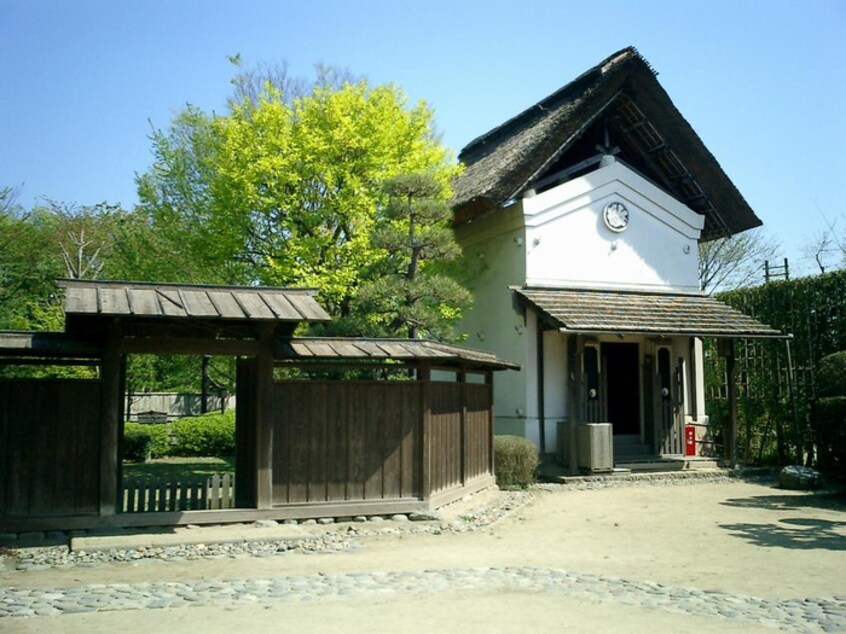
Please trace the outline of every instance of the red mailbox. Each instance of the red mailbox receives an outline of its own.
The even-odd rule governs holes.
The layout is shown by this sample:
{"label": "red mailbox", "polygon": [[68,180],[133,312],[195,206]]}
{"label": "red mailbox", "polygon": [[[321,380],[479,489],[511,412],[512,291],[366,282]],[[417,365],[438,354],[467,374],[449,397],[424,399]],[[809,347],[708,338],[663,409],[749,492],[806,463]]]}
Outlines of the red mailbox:
{"label": "red mailbox", "polygon": [[686,425],[685,428],[685,456],[696,456],[696,431],[694,425]]}

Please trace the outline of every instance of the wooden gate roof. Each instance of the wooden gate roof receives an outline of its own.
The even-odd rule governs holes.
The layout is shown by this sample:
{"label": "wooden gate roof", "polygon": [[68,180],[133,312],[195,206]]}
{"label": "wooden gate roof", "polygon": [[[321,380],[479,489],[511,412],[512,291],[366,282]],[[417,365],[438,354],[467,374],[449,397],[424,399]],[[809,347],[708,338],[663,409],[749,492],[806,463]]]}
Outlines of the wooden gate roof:
{"label": "wooden gate roof", "polygon": [[696,336],[720,338],[774,338],[787,337],[783,333],[711,297],[697,294],[672,294],[668,293],[574,289],[513,289],[520,299],[537,310],[550,322],[563,331],[590,334],[642,334],[664,336]]}
{"label": "wooden gate roof", "polygon": [[329,321],[330,317],[314,298],[317,290],[296,288],[194,285],[78,280],[58,280],[59,286],[65,289],[65,315],[159,318],[173,318],[238,321]]}
{"label": "wooden gate roof", "polygon": [[369,360],[429,361],[447,366],[460,365],[472,367],[494,369],[519,369],[519,365],[498,359],[495,354],[462,346],[432,341],[415,339],[365,338],[343,338],[299,337],[282,341],[277,347],[276,358],[303,361],[341,361],[352,360],[356,361]]}

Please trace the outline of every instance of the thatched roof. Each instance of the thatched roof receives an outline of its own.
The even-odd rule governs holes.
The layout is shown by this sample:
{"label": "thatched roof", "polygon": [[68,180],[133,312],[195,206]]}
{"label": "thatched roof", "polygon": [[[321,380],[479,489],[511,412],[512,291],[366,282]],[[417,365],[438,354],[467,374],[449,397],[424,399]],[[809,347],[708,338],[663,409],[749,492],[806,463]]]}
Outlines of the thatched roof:
{"label": "thatched roof", "polygon": [[553,174],[589,158],[597,153],[596,146],[607,137],[611,146],[619,147],[618,159],[630,165],[670,194],[707,218],[702,239],[711,239],[739,232],[760,225],[760,221],[693,129],[676,108],[657,80],[652,69],[632,46],[612,55],[571,82],[510,120],[474,140],[461,151],[459,159],[467,168],[455,182],[453,203],[456,224],[461,224],[500,207]]}

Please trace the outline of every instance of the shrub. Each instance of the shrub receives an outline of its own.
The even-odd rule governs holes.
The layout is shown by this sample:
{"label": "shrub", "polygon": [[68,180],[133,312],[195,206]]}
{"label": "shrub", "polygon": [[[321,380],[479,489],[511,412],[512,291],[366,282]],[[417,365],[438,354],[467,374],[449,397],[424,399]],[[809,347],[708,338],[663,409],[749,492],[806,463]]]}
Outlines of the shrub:
{"label": "shrub", "polygon": [[133,441],[128,441],[128,438],[141,434],[149,437],[148,458],[158,458],[170,455],[171,449],[170,432],[167,424],[145,424],[126,422],[124,430],[124,459],[129,460],[133,460],[127,452],[128,443]]}
{"label": "shrub", "polygon": [[127,423],[124,433],[123,446],[123,459],[128,461],[137,462],[144,462],[148,460],[151,455],[152,435],[143,425]]}
{"label": "shrub", "polygon": [[834,474],[842,478],[846,478],[846,350],[825,356],[821,359],[817,375],[819,398],[816,409],[815,432],[818,455],[818,465],[820,469]]}
{"label": "shrub", "polygon": [[235,451],[235,411],[229,411],[222,414],[216,413],[179,419],[173,425],[173,433],[174,445],[170,455],[182,456],[227,457],[234,455]]}
{"label": "shrub", "polygon": [[840,396],[846,396],[846,351],[841,351],[825,356],[820,360],[819,367],[817,374],[817,389],[819,396],[825,397]]}
{"label": "shrub", "polygon": [[536,446],[526,438],[505,435],[494,437],[494,467],[497,484],[502,487],[525,487],[533,482],[539,462]]}

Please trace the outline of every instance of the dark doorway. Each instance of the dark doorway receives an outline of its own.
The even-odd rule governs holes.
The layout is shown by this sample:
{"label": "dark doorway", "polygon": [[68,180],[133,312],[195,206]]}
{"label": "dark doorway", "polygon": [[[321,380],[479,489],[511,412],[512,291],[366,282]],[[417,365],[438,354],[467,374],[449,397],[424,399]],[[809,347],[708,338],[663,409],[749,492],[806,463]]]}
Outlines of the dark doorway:
{"label": "dark doorway", "polygon": [[614,436],[625,435],[640,435],[639,345],[635,343],[603,343],[601,347],[603,370],[605,375],[608,419],[613,425]]}

